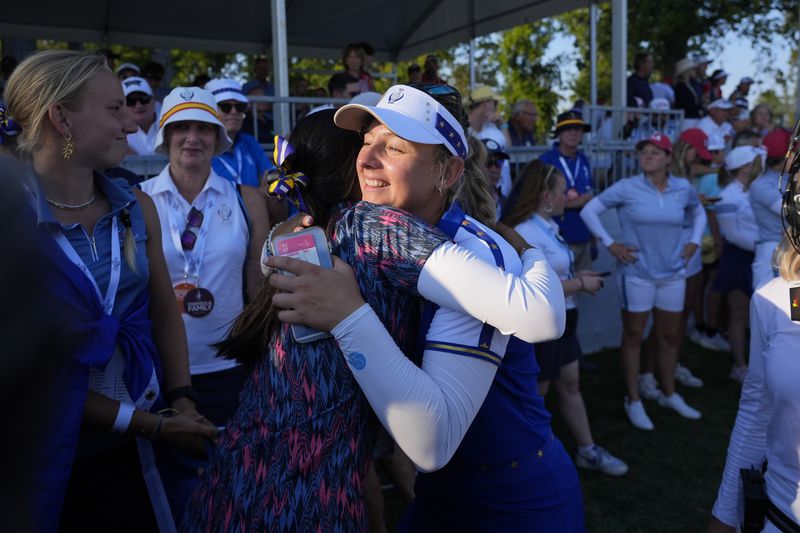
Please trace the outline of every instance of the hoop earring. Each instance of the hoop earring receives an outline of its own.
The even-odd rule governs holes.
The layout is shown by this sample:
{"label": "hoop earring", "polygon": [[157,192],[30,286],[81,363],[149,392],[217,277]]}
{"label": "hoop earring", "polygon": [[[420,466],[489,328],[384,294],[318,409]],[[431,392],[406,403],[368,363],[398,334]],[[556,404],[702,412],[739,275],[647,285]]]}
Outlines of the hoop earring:
{"label": "hoop earring", "polygon": [[74,145],[72,141],[72,137],[70,133],[64,140],[64,145],[61,152],[64,159],[69,159],[73,155],[74,151]]}
{"label": "hoop earring", "polygon": [[545,212],[550,213],[553,211],[553,206],[551,205],[549,205],[545,202],[543,206]]}

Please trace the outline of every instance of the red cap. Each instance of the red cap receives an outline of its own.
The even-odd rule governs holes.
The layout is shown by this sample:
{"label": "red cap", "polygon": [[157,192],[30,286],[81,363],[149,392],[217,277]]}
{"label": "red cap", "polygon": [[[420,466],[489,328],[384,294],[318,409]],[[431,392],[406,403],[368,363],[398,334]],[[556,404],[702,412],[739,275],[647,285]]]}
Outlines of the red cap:
{"label": "red cap", "polygon": [[762,143],[766,147],[767,153],[767,157],[772,158],[779,158],[784,157],[788,148],[791,136],[791,133],[787,130],[780,128],[776,128],[764,137]]}
{"label": "red cap", "polygon": [[702,130],[698,128],[690,128],[681,133],[679,140],[693,147],[696,151],[701,159],[710,161],[714,158],[708,149],[708,135]]}
{"label": "red cap", "polygon": [[669,154],[671,154],[672,150],[672,146],[670,141],[667,136],[660,132],[654,132],[649,138],[639,141],[636,145],[636,150],[640,150],[647,144],[652,144],[657,147],[663,150]]}

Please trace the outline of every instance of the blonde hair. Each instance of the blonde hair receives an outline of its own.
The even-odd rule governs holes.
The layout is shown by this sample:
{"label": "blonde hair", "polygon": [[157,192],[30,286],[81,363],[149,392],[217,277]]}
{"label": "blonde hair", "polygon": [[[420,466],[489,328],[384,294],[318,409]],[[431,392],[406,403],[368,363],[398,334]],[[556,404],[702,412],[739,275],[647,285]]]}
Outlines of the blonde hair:
{"label": "blonde hair", "polygon": [[773,264],[778,270],[781,277],[787,281],[796,281],[800,280],[800,255],[785,236],[784,236],[773,256]]}
{"label": "blonde hair", "polygon": [[60,104],[71,110],[78,110],[88,82],[104,70],[110,72],[104,58],[100,55],[77,51],[59,50],[37,52],[28,57],[19,64],[12,73],[7,82],[4,95],[9,114],[23,129],[17,139],[17,149],[23,156],[28,156],[40,147],[46,129],[51,126],[48,119],[48,108],[54,104]]}
{"label": "blonde hair", "polygon": [[465,213],[486,225],[493,228],[497,219],[496,208],[496,202],[484,170],[488,154],[483,142],[473,136],[468,136],[469,154],[465,164],[465,168],[457,189],[454,193],[454,198],[459,202]]}
{"label": "blonde hair", "polygon": [[[21,126],[22,131],[16,138],[16,149],[18,154],[27,159],[41,147],[46,130],[53,127],[49,122],[48,111],[51,105],[59,104],[70,110],[80,109],[88,83],[103,71],[111,72],[103,56],[86,52],[63,50],[50,50],[32,54],[20,63],[12,73],[7,82],[4,95],[9,115]],[[130,222],[126,223],[124,251],[126,261],[132,271],[138,273],[136,262],[136,241]]]}
{"label": "blonde hair", "polygon": [[670,174],[676,177],[680,177],[689,179],[693,177],[691,171],[690,165],[686,164],[685,159],[686,154],[692,147],[691,145],[683,141],[679,140],[673,147],[672,158],[668,169]]}

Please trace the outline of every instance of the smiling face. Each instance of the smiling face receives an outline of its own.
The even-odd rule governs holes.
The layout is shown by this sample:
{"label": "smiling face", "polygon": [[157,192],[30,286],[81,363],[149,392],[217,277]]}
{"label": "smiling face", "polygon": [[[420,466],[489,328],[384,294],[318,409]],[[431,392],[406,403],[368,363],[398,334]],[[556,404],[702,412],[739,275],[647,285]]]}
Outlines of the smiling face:
{"label": "smiling face", "polygon": [[169,159],[170,165],[188,171],[206,173],[210,171],[211,161],[215,153],[218,137],[217,126],[211,123],[196,121],[181,121],[168,124],[165,133],[167,146],[169,147]]}
{"label": "smiling face", "polygon": [[441,152],[441,146],[417,143],[405,140],[392,133],[385,125],[374,121],[364,135],[364,142],[357,159],[357,171],[363,200],[373,203],[404,209],[432,223],[438,222],[443,206],[443,198],[439,191],[444,167],[437,155]]}
{"label": "smiling face", "polygon": [[128,148],[127,135],[136,132],[137,128],[128,109],[119,79],[112,72],[104,71],[87,83],[85,92],[76,110],[64,110],[75,149],[73,160],[83,166],[96,169],[116,167],[124,157]]}

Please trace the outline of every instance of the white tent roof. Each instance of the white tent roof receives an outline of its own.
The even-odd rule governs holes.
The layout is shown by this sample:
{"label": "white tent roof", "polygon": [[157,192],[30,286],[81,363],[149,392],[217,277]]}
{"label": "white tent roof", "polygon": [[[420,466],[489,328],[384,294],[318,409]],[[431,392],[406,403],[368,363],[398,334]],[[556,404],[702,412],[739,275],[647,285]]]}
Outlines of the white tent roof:
{"label": "white tent roof", "polygon": [[[367,41],[375,47],[379,58],[400,60],[469,40],[473,36],[482,35],[589,5],[587,0],[366,0],[334,1],[286,0],[287,38],[290,55],[337,58],[345,44],[355,41]],[[4,9],[0,21],[0,36],[11,38],[41,38],[84,42],[88,41],[156,48],[179,48],[211,51],[256,53],[265,51],[271,43],[270,0],[238,0],[228,2],[197,0],[193,2],[96,0],[83,0],[66,5],[57,0],[32,0],[14,3],[13,9]]]}

